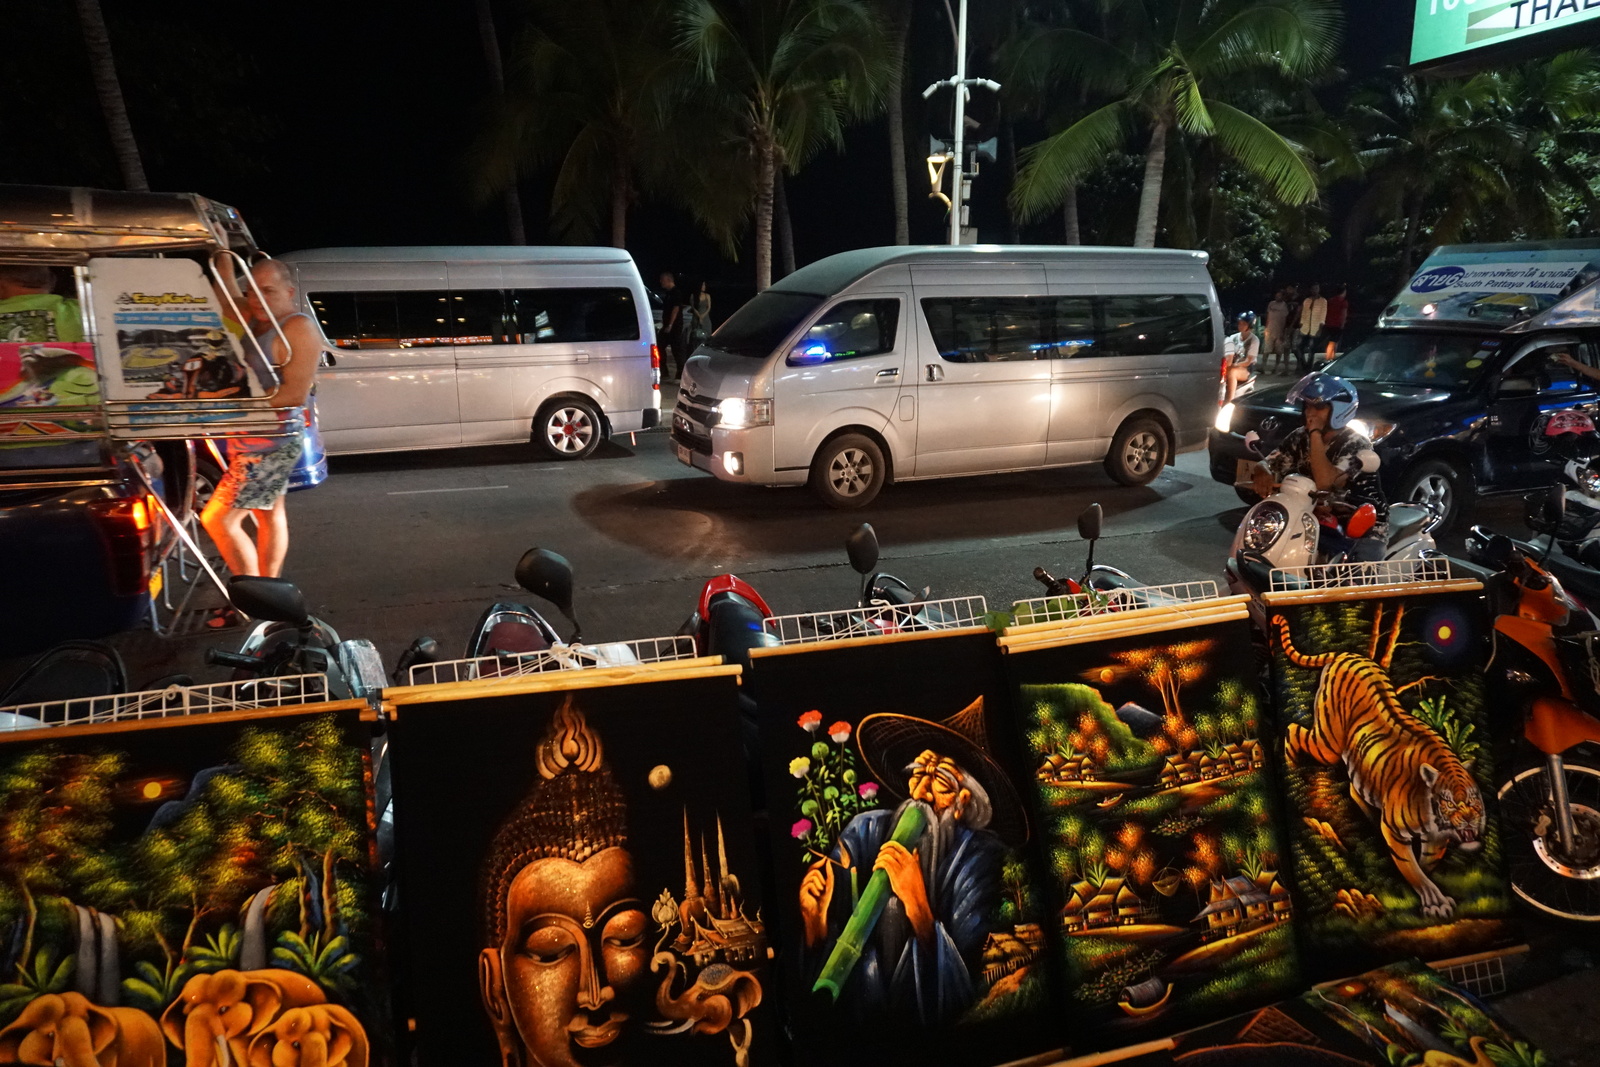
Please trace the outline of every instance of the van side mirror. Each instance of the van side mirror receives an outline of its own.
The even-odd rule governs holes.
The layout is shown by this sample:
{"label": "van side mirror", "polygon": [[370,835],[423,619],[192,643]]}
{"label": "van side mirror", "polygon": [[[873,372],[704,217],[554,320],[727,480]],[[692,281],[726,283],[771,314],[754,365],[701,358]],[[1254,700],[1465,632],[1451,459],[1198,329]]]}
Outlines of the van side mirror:
{"label": "van side mirror", "polygon": [[280,578],[253,576],[234,576],[229,579],[228,592],[229,600],[236,609],[252,618],[274,622],[284,622],[303,627],[309,620],[309,612],[302,593],[293,583]]}
{"label": "van side mirror", "polygon": [[1103,519],[1103,510],[1101,505],[1097,502],[1092,504],[1079,515],[1077,522],[1079,534],[1083,539],[1091,541],[1098,540],[1101,535]]}
{"label": "van side mirror", "polygon": [[522,588],[554,605],[563,616],[577,625],[573,613],[573,573],[570,563],[562,556],[547,549],[535,548],[528,551],[519,561],[515,570],[515,578]]}
{"label": "van side mirror", "polygon": [[871,523],[863,523],[849,535],[845,544],[847,555],[853,569],[864,576],[868,574],[876,567],[880,553],[878,541]]}

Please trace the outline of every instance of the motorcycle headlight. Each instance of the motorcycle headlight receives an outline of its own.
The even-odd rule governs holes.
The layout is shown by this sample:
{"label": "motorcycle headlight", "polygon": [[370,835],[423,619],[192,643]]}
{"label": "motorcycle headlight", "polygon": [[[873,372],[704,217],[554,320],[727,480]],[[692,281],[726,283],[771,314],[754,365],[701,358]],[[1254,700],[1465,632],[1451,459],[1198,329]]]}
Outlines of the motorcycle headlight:
{"label": "motorcycle headlight", "polygon": [[1243,536],[1243,545],[1252,551],[1265,552],[1279,539],[1287,525],[1288,517],[1286,509],[1281,505],[1271,501],[1264,501],[1254,507],[1246,518]]}
{"label": "motorcycle headlight", "polygon": [[1225,433],[1231,431],[1231,424],[1235,409],[1235,405],[1231,401],[1219,409],[1214,425],[1217,430]]}
{"label": "motorcycle headlight", "polygon": [[772,424],[773,403],[771,399],[748,399],[735,397],[722,400],[718,406],[718,426],[727,429],[743,429]]}
{"label": "motorcycle headlight", "polygon": [[1592,465],[1578,469],[1576,479],[1579,487],[1585,495],[1593,497],[1600,497],[1600,469]]}

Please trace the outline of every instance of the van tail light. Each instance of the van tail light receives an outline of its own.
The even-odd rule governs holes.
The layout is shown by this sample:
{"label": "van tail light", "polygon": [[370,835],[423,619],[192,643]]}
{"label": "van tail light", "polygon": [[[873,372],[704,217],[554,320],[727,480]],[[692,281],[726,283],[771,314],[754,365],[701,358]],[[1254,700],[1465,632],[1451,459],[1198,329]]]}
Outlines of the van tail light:
{"label": "van tail light", "polygon": [[652,371],[652,386],[655,391],[659,391],[661,386],[661,358],[659,345],[653,343],[650,347],[650,364]]}
{"label": "van tail light", "polygon": [[154,540],[151,503],[143,498],[95,501],[90,507],[95,525],[107,550],[111,591],[118,596],[136,596],[146,592],[150,575],[151,545]]}

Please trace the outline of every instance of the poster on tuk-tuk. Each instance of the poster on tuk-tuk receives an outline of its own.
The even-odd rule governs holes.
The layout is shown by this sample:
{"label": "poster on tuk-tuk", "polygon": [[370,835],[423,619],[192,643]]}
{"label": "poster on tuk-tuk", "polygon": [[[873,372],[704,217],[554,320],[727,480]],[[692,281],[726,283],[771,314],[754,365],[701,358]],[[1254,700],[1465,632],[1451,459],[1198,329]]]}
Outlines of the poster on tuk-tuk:
{"label": "poster on tuk-tuk", "polygon": [[29,343],[0,342],[0,448],[30,447],[59,442],[98,427],[100,394],[92,344],[53,341]]}
{"label": "poster on tuk-tuk", "polygon": [[272,385],[265,385],[234,331],[243,328],[224,319],[224,307],[199,263],[185,259],[130,258],[95,258],[90,265],[94,317],[98,338],[100,370],[107,401],[127,405],[132,425],[205,424],[256,421],[272,417],[265,399]]}
{"label": "poster on tuk-tuk", "polygon": [[1058,1049],[1068,1040],[1052,980],[1050,913],[1028,808],[1018,789],[1017,738],[999,675],[993,633],[975,628],[754,649],[749,682],[760,722],[762,783],[770,822],[783,986],[794,1064],[827,1067],[846,1062],[894,1065],[957,1063],[983,1067]]}

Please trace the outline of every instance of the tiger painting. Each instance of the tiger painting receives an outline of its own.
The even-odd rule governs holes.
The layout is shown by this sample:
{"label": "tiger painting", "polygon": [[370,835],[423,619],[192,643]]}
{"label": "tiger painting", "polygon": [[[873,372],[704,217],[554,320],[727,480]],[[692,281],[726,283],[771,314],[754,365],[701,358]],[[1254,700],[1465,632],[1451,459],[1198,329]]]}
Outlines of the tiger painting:
{"label": "tiger painting", "polygon": [[1379,659],[1377,647],[1382,614],[1381,604],[1374,619],[1372,646],[1369,656],[1344,651],[1305,655],[1294,648],[1286,618],[1275,615],[1272,621],[1285,656],[1294,666],[1321,670],[1315,694],[1312,727],[1291,723],[1286,728],[1285,755],[1290,767],[1305,759],[1324,766],[1344,765],[1354,803],[1377,824],[1401,875],[1420,897],[1423,916],[1448,920],[1457,905],[1427,875],[1452,844],[1464,852],[1481,849],[1485,827],[1485,806],[1470,772],[1473,760],[1462,761],[1430,727],[1403,709],[1388,674],[1405,607],[1398,607],[1385,653]]}

